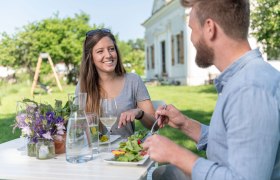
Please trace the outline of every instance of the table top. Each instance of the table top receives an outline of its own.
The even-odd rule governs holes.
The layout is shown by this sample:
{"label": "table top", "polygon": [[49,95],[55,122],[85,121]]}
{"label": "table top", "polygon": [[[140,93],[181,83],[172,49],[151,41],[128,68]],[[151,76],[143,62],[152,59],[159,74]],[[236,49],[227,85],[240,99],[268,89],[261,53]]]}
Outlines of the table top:
{"label": "table top", "polygon": [[130,179],[146,179],[148,169],[152,166],[154,162],[149,159],[146,161],[144,165],[138,166],[133,166],[111,165],[104,161],[104,157],[108,153],[101,153],[91,161],[85,163],[75,164],[70,163],[66,161],[65,154],[56,155],[55,158],[46,160],[39,160],[35,157],[31,157],[27,156],[25,151],[20,151],[16,148],[19,148],[21,140],[16,138],[15,140],[9,141],[0,145],[0,179],[67,179],[100,179],[104,180],[109,179],[123,179],[121,180]]}

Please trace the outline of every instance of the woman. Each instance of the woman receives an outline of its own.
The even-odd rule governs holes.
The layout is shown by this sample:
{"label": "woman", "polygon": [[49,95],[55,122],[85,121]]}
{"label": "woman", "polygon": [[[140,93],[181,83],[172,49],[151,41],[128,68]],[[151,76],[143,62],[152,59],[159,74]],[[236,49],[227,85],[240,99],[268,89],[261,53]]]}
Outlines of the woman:
{"label": "woman", "polygon": [[118,120],[112,127],[111,134],[116,134],[127,137],[133,134],[135,129],[134,119],[138,119],[147,128],[151,128],[154,121],[154,109],[147,90],[144,84],[139,76],[135,74],[126,72],[123,66],[122,62],[115,38],[109,29],[96,29],[86,33],[86,38],[84,44],[82,62],[80,68],[80,78],[75,92],[86,92],[88,97],[87,98],[86,112],[94,112],[99,114],[100,102],[101,98],[115,98],[118,110]]}

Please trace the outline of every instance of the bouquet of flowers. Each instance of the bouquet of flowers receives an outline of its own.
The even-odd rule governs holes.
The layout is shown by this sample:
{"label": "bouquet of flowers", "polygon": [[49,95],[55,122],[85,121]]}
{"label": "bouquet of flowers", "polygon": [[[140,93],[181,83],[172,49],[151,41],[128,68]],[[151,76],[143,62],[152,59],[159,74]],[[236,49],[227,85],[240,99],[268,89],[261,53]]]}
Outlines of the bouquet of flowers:
{"label": "bouquet of flowers", "polygon": [[37,143],[39,137],[40,138],[47,139],[52,141],[57,140],[61,140],[66,130],[66,126],[67,120],[70,114],[69,102],[67,102],[63,108],[62,101],[56,100],[54,108],[48,104],[38,103],[29,99],[25,99],[21,102],[24,106],[25,110],[17,113],[13,131],[16,128],[20,128],[22,133],[22,137],[27,137],[31,142]]}

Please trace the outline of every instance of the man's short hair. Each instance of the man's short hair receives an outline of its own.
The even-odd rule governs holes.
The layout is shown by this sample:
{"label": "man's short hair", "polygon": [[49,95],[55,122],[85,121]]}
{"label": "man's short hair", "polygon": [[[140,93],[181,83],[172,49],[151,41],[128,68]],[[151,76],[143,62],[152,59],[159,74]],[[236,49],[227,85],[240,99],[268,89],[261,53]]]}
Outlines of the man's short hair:
{"label": "man's short hair", "polygon": [[206,21],[205,20],[209,18],[215,21],[224,31],[226,35],[232,38],[237,39],[243,39],[241,40],[247,39],[250,22],[250,9],[249,0],[181,0],[181,4],[185,7],[193,7],[196,11],[196,15],[202,27]]}

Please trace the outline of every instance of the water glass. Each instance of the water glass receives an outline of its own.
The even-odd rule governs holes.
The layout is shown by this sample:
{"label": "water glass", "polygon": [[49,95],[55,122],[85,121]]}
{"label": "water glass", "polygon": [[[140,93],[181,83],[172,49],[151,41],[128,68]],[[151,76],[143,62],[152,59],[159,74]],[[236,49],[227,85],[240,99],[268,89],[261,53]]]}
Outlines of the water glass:
{"label": "water glass", "polygon": [[[26,104],[20,101],[17,101],[16,108],[16,120],[17,124],[21,127],[22,124],[25,123],[26,117],[27,119]],[[17,150],[22,151],[26,151],[27,144],[28,142],[28,138],[26,137],[20,136],[20,147],[17,148]]]}
{"label": "water glass", "polygon": [[93,149],[92,147],[93,152],[92,150],[93,155],[97,155],[99,152],[99,120],[98,116],[94,113],[86,113],[86,116],[90,131],[90,132],[92,143]]}

